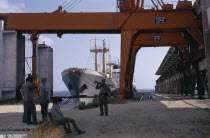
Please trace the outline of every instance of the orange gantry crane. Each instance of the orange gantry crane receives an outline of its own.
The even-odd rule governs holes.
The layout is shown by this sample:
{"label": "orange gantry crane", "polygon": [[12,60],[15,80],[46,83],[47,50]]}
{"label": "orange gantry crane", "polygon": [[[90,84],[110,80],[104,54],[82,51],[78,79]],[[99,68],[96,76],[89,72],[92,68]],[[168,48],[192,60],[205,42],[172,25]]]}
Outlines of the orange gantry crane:
{"label": "orange gantry crane", "polygon": [[[159,46],[166,45],[178,47],[181,51],[185,51],[186,38],[183,37],[182,33],[189,33],[200,45],[200,47],[204,47],[203,39],[198,28],[201,26],[200,22],[196,20],[192,7],[192,2],[187,0],[181,1],[179,0],[175,9],[174,9],[172,4],[164,4],[163,0],[159,0],[158,4],[153,5],[157,8],[144,9],[144,0],[117,0],[117,4],[121,12],[90,13],[69,13],[65,11],[60,7],[55,11],[51,13],[0,13],[0,19],[5,21],[5,30],[15,30],[21,33],[27,33],[31,34],[31,39],[33,46],[32,72],[38,82],[36,66],[36,45],[38,37],[36,36],[39,34],[56,34],[60,38],[63,34],[74,33],[106,33],[121,34],[121,61],[120,84],[120,89],[119,96],[121,100],[132,95],[132,84],[136,54],[139,49],[144,46]],[[161,9],[157,6],[160,5]]]}

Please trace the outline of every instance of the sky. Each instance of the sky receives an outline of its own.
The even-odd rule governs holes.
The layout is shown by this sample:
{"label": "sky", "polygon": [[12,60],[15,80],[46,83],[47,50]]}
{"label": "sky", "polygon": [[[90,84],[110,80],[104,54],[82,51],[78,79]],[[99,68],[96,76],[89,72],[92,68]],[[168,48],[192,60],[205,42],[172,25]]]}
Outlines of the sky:
{"label": "sky", "polygon": [[[121,34],[73,34],[63,35],[62,38],[59,38],[55,35],[48,35],[42,34],[39,39],[39,43],[43,43],[43,41],[54,49],[54,91],[67,91],[66,87],[62,81],[61,73],[62,71],[71,67],[76,67],[83,68],[94,69],[94,61],[93,54],[90,53],[90,48],[94,46],[94,42],[93,39],[96,38],[97,40],[97,44],[99,47],[102,46],[102,40],[105,39],[106,45],[110,49],[110,53],[111,61],[117,61],[120,57],[120,50]],[[152,47],[150,48],[144,48],[140,49],[137,55],[136,60],[134,77],[135,81],[136,88],[141,89],[155,89],[155,82],[159,76],[156,76],[155,74],[163,59],[169,47],[160,47],[156,48]],[[6,13],[10,12],[15,13],[33,13],[52,12],[57,9],[57,7],[67,0],[0,0],[0,13]],[[116,0],[81,0],[76,6],[72,8],[69,12],[116,12]],[[26,57],[32,57],[32,45],[30,41],[26,41]],[[145,0],[145,5],[152,5],[151,0]],[[26,66],[26,73],[30,73],[30,70],[28,66]],[[29,58],[28,61],[31,67],[31,61]],[[169,1],[176,1],[174,0],[166,0]],[[101,55],[98,56],[101,58]]]}

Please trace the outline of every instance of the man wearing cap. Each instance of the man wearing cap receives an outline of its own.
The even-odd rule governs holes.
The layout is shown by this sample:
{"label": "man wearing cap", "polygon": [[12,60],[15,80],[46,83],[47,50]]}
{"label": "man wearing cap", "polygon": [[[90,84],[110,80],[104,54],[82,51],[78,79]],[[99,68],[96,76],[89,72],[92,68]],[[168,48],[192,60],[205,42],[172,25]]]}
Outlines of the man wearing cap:
{"label": "man wearing cap", "polygon": [[43,85],[41,89],[40,103],[41,107],[42,121],[45,122],[47,121],[48,109],[48,107],[50,99],[50,87],[48,82],[47,84],[47,80],[46,78],[42,78],[41,81]]}

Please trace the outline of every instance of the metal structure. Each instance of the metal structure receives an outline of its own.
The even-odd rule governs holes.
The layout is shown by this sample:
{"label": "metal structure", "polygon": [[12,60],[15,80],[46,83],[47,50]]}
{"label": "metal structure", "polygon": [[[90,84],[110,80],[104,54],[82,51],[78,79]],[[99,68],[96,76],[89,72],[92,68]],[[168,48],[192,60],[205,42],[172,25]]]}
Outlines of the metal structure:
{"label": "metal structure", "polygon": [[[52,13],[14,13],[0,14],[0,19],[5,21],[5,30],[15,30],[21,33],[31,33],[31,40],[33,44],[33,62],[32,66],[33,70],[33,75],[37,77],[36,62],[36,43],[38,38],[38,34],[52,34],[56,33],[60,38],[63,34],[72,33],[116,33],[121,34],[121,61],[120,84],[120,91],[119,96],[121,100],[132,95],[132,84],[136,54],[139,49],[144,46],[153,46],[172,45],[180,49],[180,51],[184,52],[186,44],[194,40],[200,45],[200,49],[203,49],[204,45],[203,39],[199,30],[201,24],[195,17],[192,7],[192,2],[187,0],[181,1],[179,0],[175,9],[173,9],[173,5],[169,4],[165,4],[160,0],[161,8],[144,9],[144,0],[117,0],[118,6],[121,12],[91,13],[68,13],[62,10],[62,6]],[[188,34],[190,38],[185,37],[181,34]],[[39,81],[37,78],[35,82]]]}
{"label": "metal structure", "polygon": [[204,38],[206,47],[202,48],[199,43],[197,43],[190,38],[189,34],[184,33],[185,38],[187,38],[187,42],[183,48],[182,52],[176,48],[170,47],[170,48],[162,62],[155,75],[161,75],[156,81],[156,87],[155,85],[156,92],[167,93],[189,96],[194,97],[196,93],[200,99],[206,97],[210,98],[209,87],[209,80],[210,82],[209,75],[209,46],[208,48],[209,42],[209,25],[208,21],[210,17],[206,15],[210,15],[210,7],[209,9],[210,4],[209,0],[198,0],[194,3],[193,7],[195,14],[196,19],[202,19],[202,25],[199,29],[202,34]]}

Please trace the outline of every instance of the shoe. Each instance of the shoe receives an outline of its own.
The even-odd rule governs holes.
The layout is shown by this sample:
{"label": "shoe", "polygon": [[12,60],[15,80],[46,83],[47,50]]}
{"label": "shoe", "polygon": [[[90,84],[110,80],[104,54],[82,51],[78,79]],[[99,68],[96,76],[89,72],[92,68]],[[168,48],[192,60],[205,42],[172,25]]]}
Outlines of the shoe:
{"label": "shoe", "polygon": [[98,116],[103,116],[105,114],[101,114]]}
{"label": "shoe", "polygon": [[70,131],[66,131],[66,134],[72,133],[71,130]]}
{"label": "shoe", "polygon": [[105,115],[108,116],[108,114]]}
{"label": "shoe", "polygon": [[34,124],[32,122],[28,122],[27,125]]}
{"label": "shoe", "polygon": [[38,125],[38,123],[37,122],[33,122],[33,125]]}
{"label": "shoe", "polygon": [[78,135],[86,133],[86,131],[78,130]]}
{"label": "shoe", "polygon": [[22,123],[27,123],[27,122],[22,120]]}

